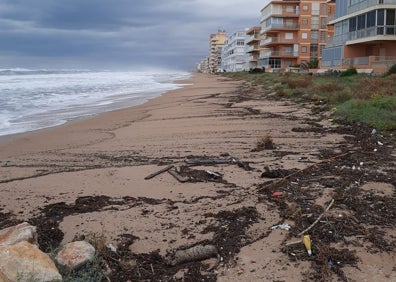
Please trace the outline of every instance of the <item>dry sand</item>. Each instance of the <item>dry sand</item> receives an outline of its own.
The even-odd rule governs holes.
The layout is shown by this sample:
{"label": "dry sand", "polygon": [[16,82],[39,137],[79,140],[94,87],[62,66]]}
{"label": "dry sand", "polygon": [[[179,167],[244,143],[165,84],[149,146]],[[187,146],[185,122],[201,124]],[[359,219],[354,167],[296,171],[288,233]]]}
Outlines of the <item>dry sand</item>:
{"label": "dry sand", "polygon": [[[120,234],[131,234],[138,238],[128,247],[133,254],[141,254],[159,250],[161,256],[173,250],[212,240],[216,232],[206,232],[211,225],[221,228],[222,223],[216,215],[222,212],[240,211],[244,208],[254,208],[258,215],[251,223],[241,227],[244,233],[238,236],[240,248],[213,271],[219,281],[302,281],[309,278],[313,270],[310,260],[292,260],[280,249],[290,231],[269,229],[275,225],[284,222],[275,203],[261,197],[257,190],[266,179],[260,177],[266,165],[271,169],[303,169],[322,160],[322,153],[330,151],[336,155],[341,153],[340,146],[345,143],[345,135],[331,130],[334,126],[325,118],[313,117],[309,105],[296,105],[291,102],[264,99],[267,93],[242,81],[233,81],[220,77],[197,74],[183,83],[189,84],[181,89],[169,92],[140,106],[102,114],[92,118],[74,121],[63,126],[8,138],[0,143],[0,212],[12,214],[15,221],[28,220],[41,214],[40,208],[62,202],[73,207],[78,197],[109,196],[112,202],[95,210],[60,215],[52,219],[64,234],[63,243],[71,241],[78,236],[93,233],[103,234],[108,242],[117,245],[121,240]],[[359,257],[358,268],[346,266],[344,270],[350,281],[396,281],[395,252],[366,253],[364,246],[344,245],[337,247],[356,249]],[[197,170],[210,170],[223,174],[223,182],[212,181],[180,183],[167,172],[148,180],[143,178],[168,164],[185,165],[184,160],[193,157],[230,158],[250,164],[251,171],[236,163],[192,167]],[[255,151],[258,140],[267,134],[271,136],[276,146],[274,150]],[[331,189],[323,189],[311,204],[325,206],[333,196]],[[292,130],[311,127],[310,123],[328,130],[324,132]],[[388,183],[382,183],[389,197],[395,197],[395,187]],[[340,277],[330,272],[329,281],[337,281]],[[363,188],[369,192],[371,188],[369,184]],[[204,262],[213,265],[214,259]],[[288,220],[289,225],[294,226],[294,221]],[[184,275],[179,270],[177,278]],[[393,228],[389,235],[395,236]]]}

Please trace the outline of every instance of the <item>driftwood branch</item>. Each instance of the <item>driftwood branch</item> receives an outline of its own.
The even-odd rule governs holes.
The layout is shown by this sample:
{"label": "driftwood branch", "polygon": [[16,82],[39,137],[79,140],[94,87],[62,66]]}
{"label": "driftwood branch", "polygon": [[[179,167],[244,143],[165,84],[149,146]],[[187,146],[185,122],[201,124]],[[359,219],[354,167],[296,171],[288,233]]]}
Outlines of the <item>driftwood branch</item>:
{"label": "driftwood branch", "polygon": [[324,215],[331,207],[334,203],[334,199],[333,198],[328,206],[320,216],[307,228],[298,234],[298,236],[300,236],[307,232],[315,226],[320,220]]}
{"label": "driftwood branch", "polygon": [[344,153],[321,161],[317,163],[315,163],[304,168],[288,175],[258,190],[260,192],[269,188],[270,187],[274,187],[274,186],[282,184],[285,181],[292,177],[309,169],[318,165],[324,164],[339,158],[352,154],[354,152],[346,152],[348,153]]}
{"label": "driftwood branch", "polygon": [[169,170],[175,166],[172,165],[168,165],[168,166],[157,171],[149,175],[144,178],[146,180],[150,179],[156,176]]}

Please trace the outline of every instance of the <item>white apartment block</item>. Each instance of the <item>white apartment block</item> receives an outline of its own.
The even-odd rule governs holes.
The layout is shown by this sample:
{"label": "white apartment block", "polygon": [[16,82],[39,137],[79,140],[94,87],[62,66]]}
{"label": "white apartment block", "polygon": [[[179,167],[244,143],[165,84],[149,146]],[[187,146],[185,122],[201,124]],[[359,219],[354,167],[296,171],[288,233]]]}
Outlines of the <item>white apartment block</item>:
{"label": "white apartment block", "polygon": [[225,42],[222,50],[221,63],[221,67],[222,71],[229,72],[236,72],[243,71],[248,69],[248,59],[246,47],[246,42],[245,44],[247,38],[246,31],[237,31],[227,38]]}

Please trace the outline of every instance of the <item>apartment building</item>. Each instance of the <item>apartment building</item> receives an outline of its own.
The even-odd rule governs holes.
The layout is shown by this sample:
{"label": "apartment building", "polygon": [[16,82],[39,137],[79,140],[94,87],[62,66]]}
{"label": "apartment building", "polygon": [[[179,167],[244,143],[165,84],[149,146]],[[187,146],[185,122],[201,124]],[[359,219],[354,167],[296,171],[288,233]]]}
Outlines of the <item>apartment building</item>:
{"label": "apartment building", "polygon": [[246,33],[247,37],[246,38],[246,50],[248,54],[248,58],[247,67],[249,69],[254,69],[259,67],[258,63],[260,54],[260,47],[261,31],[261,27],[259,26],[254,26],[247,30]]}
{"label": "apartment building", "polygon": [[247,61],[247,56],[245,43],[246,39],[246,31],[238,31],[227,37],[227,38],[222,49],[221,64],[221,70],[227,72],[235,72],[242,71],[246,69]]}
{"label": "apartment building", "polygon": [[217,30],[219,31],[215,34],[211,34],[210,36],[209,53],[209,72],[211,73],[215,73],[220,70],[221,70],[221,55],[222,49],[227,38],[227,33],[223,30]]}
{"label": "apartment building", "polygon": [[321,52],[325,46],[328,35],[333,31],[327,27],[328,18],[334,4],[328,1],[324,0],[267,0],[264,7],[261,11],[261,33],[262,39],[260,45],[261,50],[260,55],[259,66],[274,69],[279,69],[298,64],[307,64],[310,62],[321,59]]}
{"label": "apartment building", "polygon": [[334,29],[334,35],[329,39],[325,49],[323,51],[323,59],[320,67],[343,68],[354,67],[360,69],[370,69],[376,72],[385,72],[392,65],[396,63],[396,0],[340,0],[334,1],[336,5],[334,19],[329,23]]}

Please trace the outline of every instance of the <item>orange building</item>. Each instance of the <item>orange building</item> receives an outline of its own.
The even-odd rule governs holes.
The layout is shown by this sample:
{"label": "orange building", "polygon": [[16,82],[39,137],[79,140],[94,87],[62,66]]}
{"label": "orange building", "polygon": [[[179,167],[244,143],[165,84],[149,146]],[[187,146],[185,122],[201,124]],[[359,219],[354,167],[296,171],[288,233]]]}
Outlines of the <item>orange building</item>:
{"label": "orange building", "polygon": [[327,28],[328,17],[335,4],[325,0],[290,0],[286,1],[276,0],[267,0],[264,7],[261,11],[262,16],[261,21],[261,48],[259,65],[263,67],[269,67],[273,69],[281,69],[298,64],[321,61],[321,52],[325,45],[327,37],[331,34],[332,30]]}
{"label": "orange building", "polygon": [[261,36],[260,35],[261,31],[261,27],[259,26],[254,26],[256,27],[252,27],[246,31],[247,38],[246,41],[248,57],[248,67],[249,69],[253,69],[258,68],[258,64],[260,52],[260,40]]}
{"label": "orange building", "polygon": [[210,36],[209,53],[209,72],[211,73],[215,73],[220,70],[221,70],[221,52],[225,42],[227,39],[227,35],[225,31],[223,30],[217,30],[219,31],[215,34],[211,34]]}

